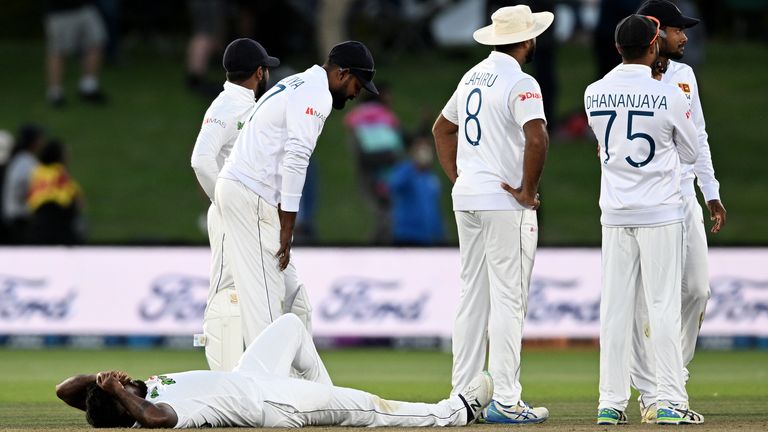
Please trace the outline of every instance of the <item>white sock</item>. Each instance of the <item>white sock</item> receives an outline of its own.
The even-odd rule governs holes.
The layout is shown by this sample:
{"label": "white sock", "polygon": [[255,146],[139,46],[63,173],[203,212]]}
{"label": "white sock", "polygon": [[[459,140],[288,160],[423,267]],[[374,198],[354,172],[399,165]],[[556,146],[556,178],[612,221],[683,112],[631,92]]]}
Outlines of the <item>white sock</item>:
{"label": "white sock", "polygon": [[96,92],[99,88],[99,84],[98,79],[94,76],[89,75],[87,76],[83,76],[80,81],[79,87],[81,92],[88,93]]}

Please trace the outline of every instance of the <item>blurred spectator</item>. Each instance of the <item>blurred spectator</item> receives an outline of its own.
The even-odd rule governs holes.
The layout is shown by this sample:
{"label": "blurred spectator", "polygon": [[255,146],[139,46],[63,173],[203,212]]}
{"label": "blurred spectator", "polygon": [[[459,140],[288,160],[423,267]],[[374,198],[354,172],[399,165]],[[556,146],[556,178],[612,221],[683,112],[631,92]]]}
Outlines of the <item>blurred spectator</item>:
{"label": "blurred spectator", "polygon": [[82,225],[81,221],[82,199],[82,193],[80,187],[70,176],[66,169],[67,159],[66,152],[63,144],[57,140],[51,140],[40,152],[40,164],[33,170],[29,183],[29,193],[27,201],[27,205],[31,213],[29,234],[31,243],[38,244],[49,244],[70,245],[82,243]]}
{"label": "blurred spectator", "polygon": [[45,25],[47,41],[48,100],[55,108],[65,105],[65,98],[62,84],[65,65],[65,55],[81,54],[81,78],[79,84],[79,94],[83,100],[94,103],[103,103],[107,100],[100,87],[99,75],[102,64],[103,51],[106,40],[106,30],[100,14],[91,0],[48,0],[48,9],[45,19]]}
{"label": "blurred spectator", "polygon": [[316,213],[318,193],[318,178],[317,161],[311,159],[307,169],[299,210],[296,221],[296,227],[294,233],[294,244],[299,245],[315,244],[317,235],[316,228]]}
{"label": "blurred spectator", "polygon": [[364,196],[373,210],[376,223],[371,240],[376,244],[389,244],[390,224],[390,203],[387,184],[387,177],[403,152],[403,141],[400,121],[391,108],[391,94],[388,84],[378,84],[379,95],[366,94],[362,102],[346,115],[344,122],[351,133],[350,138],[358,165],[358,172]]}
{"label": "blurred spectator", "polygon": [[22,244],[28,242],[28,229],[30,214],[26,204],[26,199],[29,192],[29,182],[32,172],[38,165],[38,154],[45,143],[45,133],[38,125],[28,124],[20,127],[10,161],[7,166],[3,186],[3,219],[8,230],[10,244]]}
{"label": "blurred spectator", "polygon": [[395,167],[389,179],[389,187],[392,200],[393,225],[392,232],[393,243],[400,246],[417,245],[436,245],[442,243],[444,239],[444,235],[440,205],[440,182],[432,170],[434,160],[433,143],[428,137],[416,137],[409,150],[410,158],[402,162]]}
{"label": "blurred spectator", "polygon": [[614,34],[618,22],[627,16],[634,13],[644,0],[604,0],[600,2],[598,22],[594,34],[594,51],[596,56],[597,68],[597,79],[601,78],[610,71],[622,61],[615,46]]}
{"label": "blurred spectator", "polygon": [[229,5],[226,0],[188,0],[188,9],[192,30],[192,35],[189,41],[187,51],[187,84],[191,90],[198,92],[203,96],[214,98],[222,91],[220,84],[211,82],[206,79],[210,59],[221,47],[226,29],[226,21]]}
{"label": "blurred spectator", "polygon": [[[5,178],[6,167],[10,158],[13,147],[13,138],[12,134],[4,130],[0,130],[0,180]],[[0,244],[8,244],[10,240],[7,227],[3,218],[0,218]],[[3,188],[0,186],[0,203],[3,203]]]}
{"label": "blurred spectator", "polygon": [[104,50],[107,64],[113,64],[118,61],[121,38],[122,0],[96,0],[96,4],[102,16],[107,36]]}

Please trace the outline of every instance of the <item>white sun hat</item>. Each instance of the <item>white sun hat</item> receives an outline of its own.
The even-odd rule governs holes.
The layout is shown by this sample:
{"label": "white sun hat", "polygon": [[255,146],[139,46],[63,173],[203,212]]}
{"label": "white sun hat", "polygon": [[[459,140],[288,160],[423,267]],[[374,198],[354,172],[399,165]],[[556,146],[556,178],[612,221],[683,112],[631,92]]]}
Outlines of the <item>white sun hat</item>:
{"label": "white sun hat", "polygon": [[516,5],[518,6],[504,7],[499,9],[491,15],[492,24],[474,31],[473,37],[479,44],[495,46],[511,44],[525,41],[534,38],[544,32],[552,23],[554,19],[554,15],[550,12],[544,12],[532,13],[529,7],[524,5]]}

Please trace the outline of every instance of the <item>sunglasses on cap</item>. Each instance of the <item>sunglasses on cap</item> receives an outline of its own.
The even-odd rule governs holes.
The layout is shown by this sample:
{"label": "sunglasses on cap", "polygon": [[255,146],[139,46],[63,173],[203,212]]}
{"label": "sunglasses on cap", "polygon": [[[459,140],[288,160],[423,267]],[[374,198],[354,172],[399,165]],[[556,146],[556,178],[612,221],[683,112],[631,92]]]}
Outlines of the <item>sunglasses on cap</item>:
{"label": "sunglasses on cap", "polygon": [[663,38],[667,37],[663,30],[661,30],[661,26],[660,22],[656,17],[648,15],[644,16],[649,19],[655,23],[656,25],[656,31],[654,36],[648,45],[649,46],[653,45],[654,42],[656,42],[660,35]]}
{"label": "sunglasses on cap", "polygon": [[376,71],[375,69],[362,68],[356,67],[347,67],[347,69],[354,75],[366,81],[372,81]]}

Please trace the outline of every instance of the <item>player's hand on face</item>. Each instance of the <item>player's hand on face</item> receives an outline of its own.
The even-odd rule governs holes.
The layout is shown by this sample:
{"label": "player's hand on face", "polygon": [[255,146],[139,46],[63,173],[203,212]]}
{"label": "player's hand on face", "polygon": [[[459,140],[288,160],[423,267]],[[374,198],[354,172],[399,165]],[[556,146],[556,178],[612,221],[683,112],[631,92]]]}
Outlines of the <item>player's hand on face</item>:
{"label": "player's hand on face", "polygon": [[511,194],[521,205],[529,209],[536,210],[539,208],[541,203],[539,198],[540,198],[538,193],[527,191],[523,191],[522,188],[513,188],[509,185],[505,183],[502,183],[501,186],[504,190]]}
{"label": "player's hand on face", "polygon": [[123,371],[114,371],[119,382],[124,385],[132,381],[131,377],[125,372]]}
{"label": "player's hand on face", "polygon": [[116,371],[105,371],[97,374],[96,380],[96,384],[102,389],[108,393],[113,394],[120,390],[124,388],[122,383],[119,381],[120,372]]}
{"label": "player's hand on face", "polygon": [[707,202],[707,206],[710,213],[710,220],[715,222],[711,229],[711,233],[718,233],[724,226],[726,222],[726,211],[720,200],[715,199]]}

